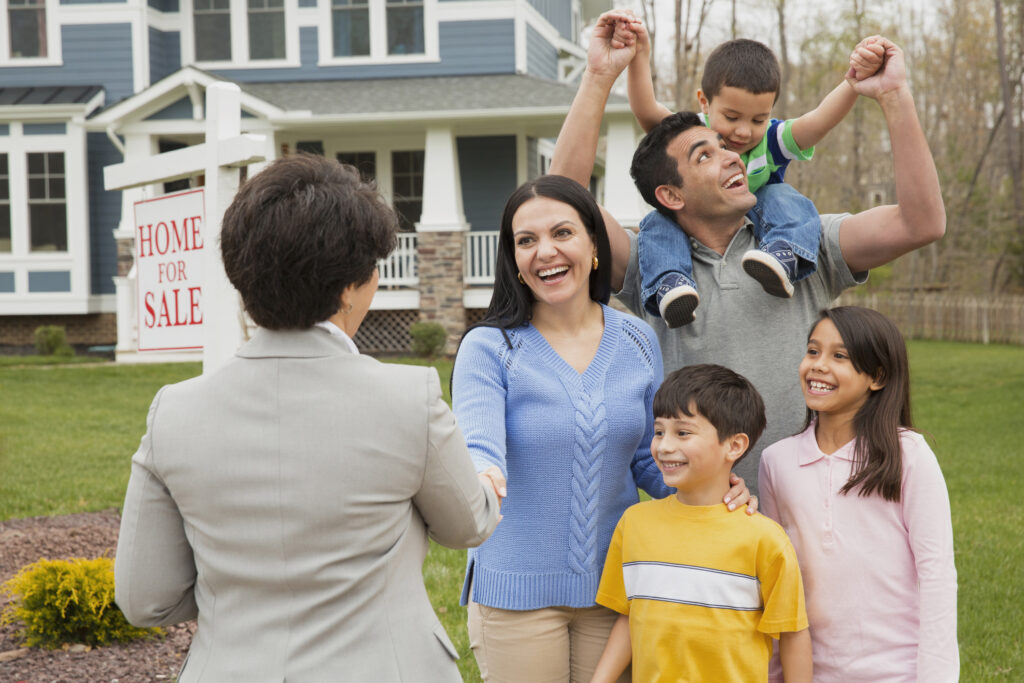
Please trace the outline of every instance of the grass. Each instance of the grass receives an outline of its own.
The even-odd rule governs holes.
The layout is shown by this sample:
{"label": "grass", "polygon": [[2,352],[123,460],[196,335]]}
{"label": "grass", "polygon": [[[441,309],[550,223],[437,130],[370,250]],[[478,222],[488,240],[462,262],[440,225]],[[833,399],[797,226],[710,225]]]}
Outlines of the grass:
{"label": "grass", "polygon": [[[910,343],[916,424],[927,433],[943,469],[951,496],[959,580],[959,631],[963,681],[1008,681],[1024,679],[1024,511],[1016,503],[1019,485],[1024,481],[1024,348],[932,342]],[[121,505],[128,475],[128,461],[144,431],[147,407],[159,386],[198,374],[197,364],[81,367],[34,367],[24,362],[11,366],[0,362],[0,493],[0,519],[98,510]],[[436,611],[462,656],[460,665],[465,681],[481,680],[468,646],[464,609],[458,605],[466,553],[433,546],[424,565],[424,577]],[[446,398],[451,363],[395,360],[437,366]]]}

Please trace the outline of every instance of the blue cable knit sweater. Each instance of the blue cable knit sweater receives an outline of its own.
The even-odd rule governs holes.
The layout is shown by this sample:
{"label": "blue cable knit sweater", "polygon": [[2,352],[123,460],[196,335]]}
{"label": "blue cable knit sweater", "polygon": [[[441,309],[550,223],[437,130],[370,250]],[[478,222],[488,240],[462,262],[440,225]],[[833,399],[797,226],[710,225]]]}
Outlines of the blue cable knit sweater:
{"label": "blue cable knit sweater", "polygon": [[498,328],[478,327],[464,337],[453,372],[453,408],[478,471],[497,464],[507,477],[507,496],[502,505],[503,518],[493,535],[480,548],[470,549],[462,605],[470,598],[483,605],[512,610],[527,610],[551,606],[592,607],[611,536],[624,509],[638,501],[637,485],[659,499],[669,493],[649,452],[653,431],[652,400],[663,376],[662,360],[653,331],[645,322],[604,306],[605,332],[593,361],[582,375],[565,362],[531,324],[508,331],[511,349]]}

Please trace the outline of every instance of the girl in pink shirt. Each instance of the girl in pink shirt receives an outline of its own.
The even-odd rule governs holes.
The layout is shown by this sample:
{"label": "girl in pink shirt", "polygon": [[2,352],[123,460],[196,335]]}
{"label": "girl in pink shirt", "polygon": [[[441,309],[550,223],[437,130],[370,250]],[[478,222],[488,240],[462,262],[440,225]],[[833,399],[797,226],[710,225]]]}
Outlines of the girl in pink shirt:
{"label": "girl in pink shirt", "polygon": [[[815,681],[958,681],[959,661],[956,631],[956,575],[948,494],[937,460],[922,436],[912,428],[909,394],[909,367],[904,339],[894,324],[878,312],[860,307],[840,307],[825,311],[811,330],[799,373],[808,410],[804,431],[764,449],[759,472],[762,511],[785,528],[796,550],[803,574],[812,642]],[[777,666],[773,666],[772,680],[782,680]]]}

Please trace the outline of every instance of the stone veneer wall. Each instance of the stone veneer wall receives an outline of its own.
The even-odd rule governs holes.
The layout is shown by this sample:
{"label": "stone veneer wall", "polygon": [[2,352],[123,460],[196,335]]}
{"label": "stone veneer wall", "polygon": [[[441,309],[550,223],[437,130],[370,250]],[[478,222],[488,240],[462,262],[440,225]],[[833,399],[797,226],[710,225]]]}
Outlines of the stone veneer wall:
{"label": "stone veneer wall", "polygon": [[68,343],[74,345],[111,345],[117,342],[116,313],[98,313],[82,315],[46,315],[0,316],[0,345],[19,346],[30,346],[34,344],[33,334],[37,327],[45,325],[56,325],[65,327]]}
{"label": "stone veneer wall", "polygon": [[466,317],[463,302],[463,259],[464,231],[448,232],[420,232],[417,237],[418,249],[418,271],[420,298],[420,319],[424,321],[436,321],[444,327],[448,335],[445,353],[454,353],[466,325]]}

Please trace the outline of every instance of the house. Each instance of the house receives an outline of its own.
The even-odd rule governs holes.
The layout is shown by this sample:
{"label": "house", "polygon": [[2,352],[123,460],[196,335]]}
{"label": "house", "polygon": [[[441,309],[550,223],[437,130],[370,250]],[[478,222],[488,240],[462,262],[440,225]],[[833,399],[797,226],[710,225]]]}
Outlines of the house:
{"label": "house", "polygon": [[[400,216],[403,229],[398,250],[381,264],[381,287],[358,341],[363,349],[403,351],[409,324],[423,318],[442,322],[454,340],[488,303],[498,220],[505,199],[518,184],[543,172],[583,66],[582,27],[610,4],[608,0],[103,0],[0,0],[0,345],[27,345],[37,324],[64,324],[72,344],[117,344],[118,356],[129,357],[135,348],[135,300],[132,264],[133,203],[202,182],[199,178],[120,192],[104,191],[102,168],[202,142],[205,87],[220,80],[236,83],[242,91],[242,131],[265,135],[267,160],[296,151],[314,152],[355,165],[374,180]],[[613,96],[606,112],[606,175],[593,185],[607,207],[626,224],[637,224],[643,206],[627,174],[637,135],[625,98]]]}

